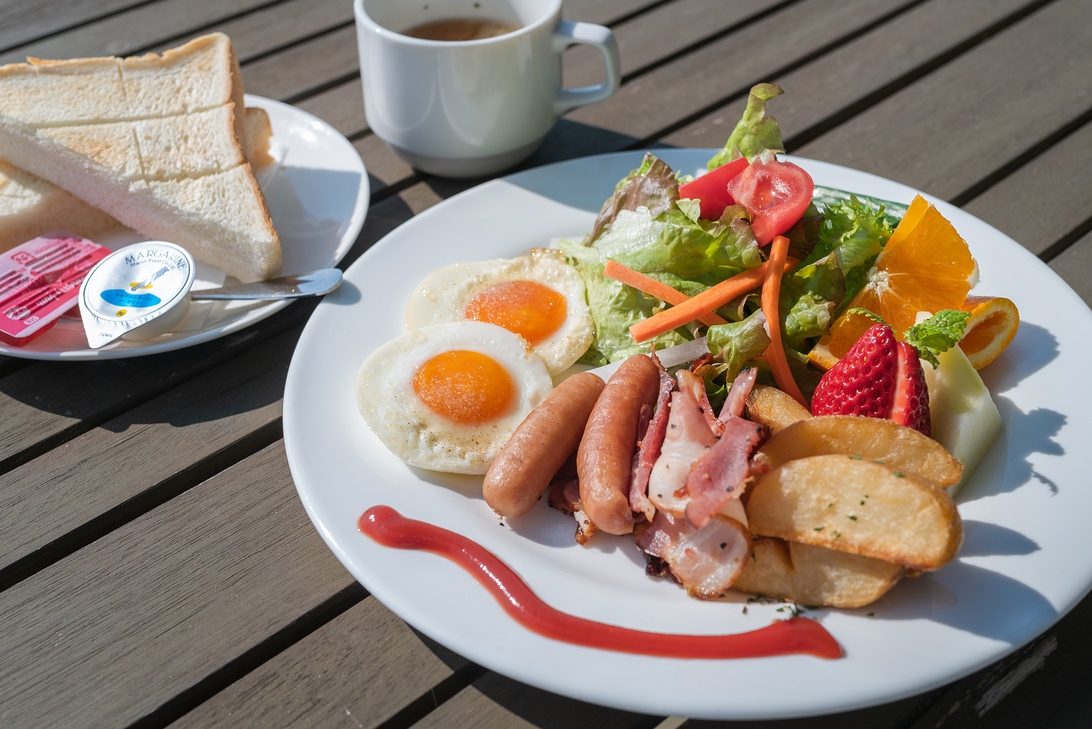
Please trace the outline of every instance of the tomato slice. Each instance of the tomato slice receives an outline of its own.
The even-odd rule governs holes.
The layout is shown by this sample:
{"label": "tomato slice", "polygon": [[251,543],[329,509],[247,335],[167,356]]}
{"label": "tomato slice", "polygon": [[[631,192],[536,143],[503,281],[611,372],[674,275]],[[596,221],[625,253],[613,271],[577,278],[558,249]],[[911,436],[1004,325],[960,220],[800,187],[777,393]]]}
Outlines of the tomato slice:
{"label": "tomato slice", "polygon": [[728,183],[749,165],[746,158],[742,157],[725,164],[679,187],[680,198],[689,199],[698,199],[700,203],[700,218],[718,221],[726,207],[735,204],[735,200],[728,190]]}
{"label": "tomato slice", "polygon": [[752,225],[758,244],[766,245],[793,226],[805,213],[811,201],[814,191],[814,182],[805,170],[790,162],[757,159],[728,183],[728,193],[750,212]]}

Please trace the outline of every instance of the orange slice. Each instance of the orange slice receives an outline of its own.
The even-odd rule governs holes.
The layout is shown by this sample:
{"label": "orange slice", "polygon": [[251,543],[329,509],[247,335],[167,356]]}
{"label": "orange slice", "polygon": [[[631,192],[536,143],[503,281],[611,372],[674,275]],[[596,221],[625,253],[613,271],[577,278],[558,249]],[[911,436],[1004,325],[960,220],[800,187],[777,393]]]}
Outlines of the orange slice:
{"label": "orange slice", "polygon": [[1010,299],[999,297],[969,296],[961,308],[971,314],[963,337],[959,345],[975,369],[979,370],[994,361],[1013,340],[1019,325],[1019,314],[1016,306]]}
{"label": "orange slice", "polygon": [[[863,308],[878,314],[899,335],[916,322],[918,311],[936,312],[945,309],[960,309],[977,277],[977,266],[966,243],[936,208],[917,195],[880,254],[865,286],[853,299],[847,309]],[[810,361],[827,369],[846,353],[873,321],[864,316],[844,313],[833,322],[830,332],[809,355]]]}

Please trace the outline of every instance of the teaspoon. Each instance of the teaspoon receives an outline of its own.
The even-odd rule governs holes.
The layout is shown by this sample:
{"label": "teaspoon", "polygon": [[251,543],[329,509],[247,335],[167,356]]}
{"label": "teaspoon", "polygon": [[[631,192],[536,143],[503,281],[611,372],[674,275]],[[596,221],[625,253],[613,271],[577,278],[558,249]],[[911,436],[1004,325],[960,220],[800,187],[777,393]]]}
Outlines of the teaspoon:
{"label": "teaspoon", "polygon": [[324,295],[337,288],[342,279],[342,272],[334,267],[301,274],[251,283],[239,283],[215,289],[199,290],[191,290],[190,295],[191,300],[255,300],[293,298]]}

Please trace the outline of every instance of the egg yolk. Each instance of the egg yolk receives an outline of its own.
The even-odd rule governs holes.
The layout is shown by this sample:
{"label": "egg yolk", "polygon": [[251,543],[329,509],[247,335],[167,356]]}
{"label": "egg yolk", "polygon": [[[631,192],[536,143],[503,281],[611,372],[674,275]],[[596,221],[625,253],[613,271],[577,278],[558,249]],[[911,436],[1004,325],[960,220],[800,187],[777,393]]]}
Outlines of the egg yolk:
{"label": "egg yolk", "polygon": [[538,282],[525,280],[512,280],[494,284],[478,292],[467,304],[464,313],[466,319],[495,324],[524,337],[532,346],[546,339],[560,328],[566,319],[567,311],[565,299],[560,293]]}
{"label": "egg yolk", "polygon": [[486,423],[503,414],[509,407],[514,395],[514,384],[507,370],[493,358],[479,352],[464,350],[451,350],[430,358],[416,370],[413,380],[414,391],[429,409],[443,417],[460,424],[475,425]]}

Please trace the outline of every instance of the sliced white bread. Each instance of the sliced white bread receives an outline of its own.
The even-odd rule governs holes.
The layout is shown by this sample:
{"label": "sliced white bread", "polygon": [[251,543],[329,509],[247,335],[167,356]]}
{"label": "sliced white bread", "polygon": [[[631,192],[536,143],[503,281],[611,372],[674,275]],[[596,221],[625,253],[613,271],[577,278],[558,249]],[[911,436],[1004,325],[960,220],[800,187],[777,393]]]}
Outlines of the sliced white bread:
{"label": "sliced white bread", "polygon": [[90,239],[119,225],[113,217],[95,208],[45,180],[0,161],[0,252],[4,252],[22,243],[54,230],[65,230]]}
{"label": "sliced white bread", "polygon": [[[95,239],[98,235],[121,225],[116,219],[79,199],[56,185],[0,160],[0,253],[28,240],[56,230],[64,230],[86,238]],[[275,161],[270,153],[272,130],[268,114],[262,108],[247,108],[245,116],[244,154],[254,170],[260,170]]]}
{"label": "sliced white bread", "polygon": [[[234,53],[226,36],[213,33],[159,56],[48,62],[38,61],[0,68],[0,149],[6,161],[62,188],[150,238],[168,240],[186,247],[196,258],[247,282],[277,276],[281,265],[280,246],[261,192],[243,152],[242,90]],[[81,67],[87,71],[80,85],[75,82],[81,75]],[[103,84],[101,96],[91,84]]]}

